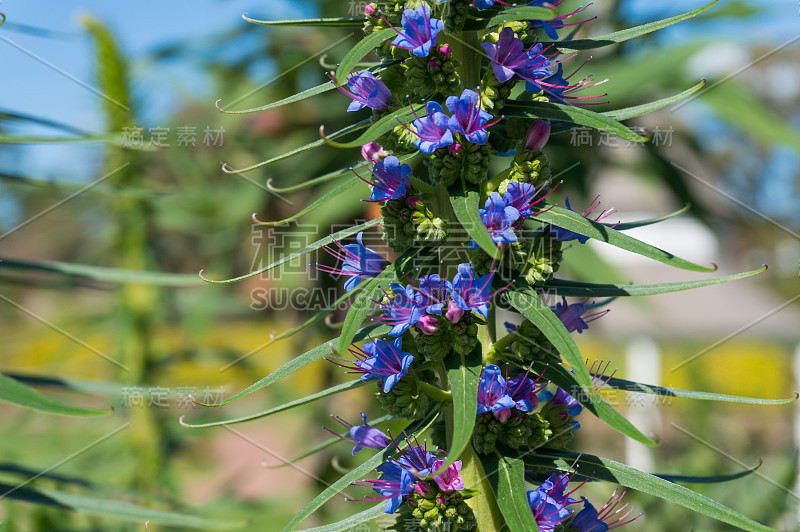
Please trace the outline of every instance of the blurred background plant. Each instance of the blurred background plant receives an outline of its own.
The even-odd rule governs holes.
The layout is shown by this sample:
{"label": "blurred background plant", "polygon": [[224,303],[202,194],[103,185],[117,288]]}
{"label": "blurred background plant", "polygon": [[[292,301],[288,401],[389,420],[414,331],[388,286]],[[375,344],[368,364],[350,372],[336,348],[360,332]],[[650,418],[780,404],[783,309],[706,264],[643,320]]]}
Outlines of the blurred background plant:
{"label": "blurred background plant", "polygon": [[[307,1],[272,5],[202,1],[184,18],[177,9],[148,2],[119,10],[86,0],[79,6],[93,14],[69,21],[78,8],[61,6],[46,14],[14,1],[3,4],[8,20],[0,27],[7,82],[0,90],[0,190],[0,290],[4,352],[0,370],[14,381],[68,403],[115,411],[103,417],[61,417],[7,406],[0,415],[4,438],[0,440],[1,530],[140,530],[149,518],[154,532],[185,525],[218,529],[248,519],[253,523],[283,523],[352,460],[344,444],[288,467],[268,470],[327,437],[319,428],[332,410],[353,422],[370,401],[361,390],[235,430],[192,431],[177,424],[177,417],[197,415],[190,396],[207,403],[232,395],[334,333],[323,320],[283,340],[270,339],[301,324],[335,299],[290,301],[289,293],[334,294],[341,283],[308,267],[306,259],[287,263],[280,271],[228,285],[205,285],[195,274],[202,269],[213,279],[231,279],[327,235],[331,226],[375,217],[358,186],[292,223],[274,228],[251,225],[250,212],[265,220],[282,220],[339,184],[335,179],[301,191],[282,190],[359,161],[361,155],[324,146],[246,174],[224,174],[222,162],[239,169],[317,140],[318,125],[334,132],[355,121],[342,113],[347,100],[334,90],[286,107],[246,115],[226,114],[215,109],[238,110],[273,102],[326,81],[324,75],[358,38],[350,28],[263,28],[237,18],[242,10],[260,18],[360,15],[364,2]],[[580,344],[587,355],[613,360],[625,378],[642,371],[658,384],[772,398],[787,397],[798,387],[791,375],[799,315],[800,221],[797,206],[800,160],[800,76],[796,5],[792,2],[747,3],[730,0],[679,26],[598,52],[589,65],[617,109],[677,93],[706,76],[709,82],[696,99],[634,121],[651,132],[654,141],[643,149],[574,129],[553,136],[547,150],[553,167],[567,169],[561,194],[579,207],[597,195],[624,220],[662,214],[690,202],[690,214],[634,235],[696,261],[718,261],[724,274],[770,264],[770,271],[754,280],[633,303],[620,302]],[[621,393],[613,399],[661,438],[662,446],[651,455],[596,423],[581,446],[663,473],[722,474],[765,460],[758,477],[723,485],[692,486],[776,529],[793,529],[797,524],[795,406],[762,409],[698,403],[642,404]],[[576,279],[601,272],[608,282],[683,280],[598,245],[571,250],[583,254],[569,274]],[[600,33],[697,8],[696,4],[602,1],[591,7],[600,16],[590,32]],[[323,362],[302,371],[302,378],[231,407],[243,412],[280,404],[338,379]],[[644,496],[634,497],[650,530],[723,530],[723,526]],[[319,520],[344,516],[349,509],[340,500],[323,508]],[[648,368],[635,363],[645,350],[652,355]],[[717,451],[703,442],[725,442]]]}

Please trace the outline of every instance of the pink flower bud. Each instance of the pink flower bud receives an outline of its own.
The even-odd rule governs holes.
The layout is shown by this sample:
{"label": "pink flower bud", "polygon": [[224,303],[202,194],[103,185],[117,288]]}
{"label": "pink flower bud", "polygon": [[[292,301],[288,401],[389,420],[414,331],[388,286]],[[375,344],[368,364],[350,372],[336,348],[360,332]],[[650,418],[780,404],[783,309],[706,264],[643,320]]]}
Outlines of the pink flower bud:
{"label": "pink flower bud", "polygon": [[381,161],[385,157],[389,155],[380,145],[373,141],[362,145],[362,149],[361,152],[364,159],[370,162],[377,162]]}
{"label": "pink flower bud", "polygon": [[511,414],[511,410],[509,408],[505,408],[494,412],[494,417],[502,423],[505,423],[509,418]]}
{"label": "pink flower bud", "polygon": [[424,315],[417,324],[418,329],[425,335],[431,335],[435,333],[439,330],[437,317],[432,316],[428,315]]}
{"label": "pink flower bud", "polygon": [[414,486],[415,491],[420,495],[423,496],[431,491],[430,487],[429,486],[426,482],[417,482]]}
{"label": "pink flower bud", "polygon": [[537,119],[531,126],[526,134],[524,145],[525,150],[532,152],[540,151],[547,142],[549,138],[551,129],[550,124],[546,121]]}
{"label": "pink flower bud", "polygon": [[373,16],[377,11],[376,6],[375,4],[368,4],[365,8],[365,14],[368,18],[369,17]]}
{"label": "pink flower bud", "polygon": [[459,155],[462,149],[462,145],[459,143],[453,143],[448,148],[451,154],[451,155],[455,156]]}
{"label": "pink flower bud", "polygon": [[449,45],[445,44],[439,47],[439,52],[440,56],[444,59],[450,59],[452,54],[452,51]]}
{"label": "pink flower bud", "polygon": [[463,316],[465,312],[463,309],[458,306],[455,302],[451,300],[448,304],[448,309],[445,314],[446,319],[453,323],[457,323]]}

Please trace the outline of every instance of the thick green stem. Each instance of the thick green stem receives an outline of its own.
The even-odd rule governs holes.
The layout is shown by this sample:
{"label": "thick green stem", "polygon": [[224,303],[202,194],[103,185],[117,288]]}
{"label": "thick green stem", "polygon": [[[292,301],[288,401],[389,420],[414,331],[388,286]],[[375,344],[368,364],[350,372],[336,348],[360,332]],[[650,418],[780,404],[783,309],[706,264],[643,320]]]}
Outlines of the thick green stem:
{"label": "thick green stem", "polygon": [[418,381],[418,385],[420,390],[430,397],[438,401],[443,402],[449,402],[452,400],[452,396],[451,392],[443,390],[435,386],[425,382]]}
{"label": "thick green stem", "polygon": [[475,513],[477,520],[477,532],[497,532],[504,528],[505,524],[495,498],[494,493],[488,480],[484,469],[473,449],[470,445],[461,455],[462,465],[461,476],[468,488],[480,490],[478,494],[466,501]]}

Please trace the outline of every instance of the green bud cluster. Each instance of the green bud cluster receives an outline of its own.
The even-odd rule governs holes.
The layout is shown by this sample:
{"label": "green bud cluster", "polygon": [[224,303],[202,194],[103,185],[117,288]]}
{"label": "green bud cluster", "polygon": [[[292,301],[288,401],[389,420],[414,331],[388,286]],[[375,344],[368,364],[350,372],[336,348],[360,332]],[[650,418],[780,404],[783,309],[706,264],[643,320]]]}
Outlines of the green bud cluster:
{"label": "green bud cluster", "polygon": [[419,331],[415,337],[415,344],[420,353],[424,354],[428,360],[435,361],[440,361],[452,350],[454,341],[452,328],[450,322],[441,315],[436,318],[438,330],[430,334],[425,334]]}
{"label": "green bud cluster", "polygon": [[421,202],[412,200],[400,199],[387,201],[381,209],[381,214],[383,218],[383,239],[397,252],[404,252],[411,248],[415,243],[425,246],[437,245],[445,241],[447,237],[447,225],[444,220],[436,216]]}
{"label": "green bud cluster", "polygon": [[445,4],[444,20],[445,32],[450,33],[457,33],[462,31],[467,18],[467,12],[474,0],[451,0]]}
{"label": "green bud cluster", "polygon": [[416,489],[408,496],[407,503],[410,511],[401,512],[400,517],[405,519],[418,520],[416,524],[420,529],[427,531],[462,530],[473,530],[477,523],[474,512],[464,501],[476,493],[472,490],[444,492],[433,482],[427,482],[423,484],[428,492],[420,494]]}
{"label": "green bud cluster", "polygon": [[511,345],[511,349],[512,353],[522,364],[527,365],[533,362],[540,362],[561,363],[561,358],[557,350],[553,345],[545,336],[538,327],[528,320],[524,320],[517,328],[515,334],[517,338]]}
{"label": "green bud cluster", "polygon": [[[381,1],[368,4],[374,11],[372,15],[367,16],[364,25],[364,31],[367,35],[390,27],[386,21],[396,27],[400,26],[403,12],[405,9],[405,2],[395,2]],[[391,45],[391,38],[378,45],[375,49],[376,54],[383,59],[396,60],[400,60],[405,59],[409,55],[408,51],[392,46]]]}
{"label": "green bud cluster", "polygon": [[490,146],[473,144],[456,135],[456,142],[450,147],[438,149],[433,153],[432,157],[426,160],[431,178],[435,183],[440,183],[444,186],[449,186],[453,184],[462,176],[469,182],[478,184],[485,181],[492,152]]}
{"label": "green bud cluster", "polygon": [[380,387],[377,398],[382,408],[386,410],[390,414],[397,417],[410,420],[417,420],[422,418],[428,413],[430,404],[430,398],[419,390],[416,378],[410,375],[405,375],[400,380],[388,393],[383,393]]}
{"label": "green bud cluster", "polygon": [[570,416],[563,405],[554,405],[550,400],[541,410],[541,416],[549,423],[550,437],[547,441],[546,445],[552,448],[561,449],[565,448],[574,436],[574,430],[573,426],[574,418]]}
{"label": "green bud cluster", "polygon": [[510,96],[511,90],[514,85],[514,81],[502,82],[499,81],[491,68],[488,68],[481,81],[481,87],[480,92],[482,108],[486,111],[496,115],[503,107],[506,101]]}
{"label": "green bud cluster", "polygon": [[406,80],[406,86],[411,93],[420,98],[427,99],[437,93],[445,96],[458,95],[461,91],[462,85],[460,77],[455,69],[461,64],[447,54],[442,54],[442,47],[432,49],[428,57],[422,58],[412,55],[402,63]]}
{"label": "green bud cluster", "polygon": [[511,413],[507,420],[503,421],[496,418],[492,412],[487,412],[477,416],[472,442],[473,446],[478,453],[487,454],[494,452],[498,443],[502,444],[511,449],[518,449],[522,447],[533,449],[546,444],[550,446],[549,439],[553,433],[550,422],[541,413],[526,413],[511,408]]}
{"label": "green bud cluster", "polygon": [[458,354],[466,356],[474,350],[478,343],[478,325],[470,314],[465,314],[458,322],[451,325],[452,337],[452,347]]}

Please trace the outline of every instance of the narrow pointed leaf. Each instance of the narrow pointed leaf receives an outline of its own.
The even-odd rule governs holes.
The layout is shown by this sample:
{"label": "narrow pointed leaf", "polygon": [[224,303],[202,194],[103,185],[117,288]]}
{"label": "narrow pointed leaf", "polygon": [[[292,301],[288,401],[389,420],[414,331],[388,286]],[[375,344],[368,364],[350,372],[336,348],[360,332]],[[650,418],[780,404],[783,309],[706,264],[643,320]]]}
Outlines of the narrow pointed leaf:
{"label": "narrow pointed leaf", "polygon": [[647,137],[638,134],[619,122],[603,114],[579,107],[555,103],[514,100],[509,100],[503,110],[504,115],[508,117],[520,117],[536,119],[547,119],[567,122],[588,127],[617,135],[621,138],[632,142],[643,143],[649,141]]}
{"label": "narrow pointed leaf", "polygon": [[600,241],[605,242],[620,248],[655,260],[671,266],[691,271],[706,272],[716,271],[716,267],[704,267],[688,261],[601,224],[588,219],[572,211],[554,205],[546,211],[535,215],[530,218],[538,221],[551,224]]}
{"label": "narrow pointed leaf", "polygon": [[413,120],[415,112],[418,116],[420,112],[424,112],[424,104],[413,104],[415,105],[405,107],[395,113],[386,115],[370,126],[368,130],[354,140],[347,142],[336,142],[331,140],[332,136],[326,137],[323,141],[334,147],[341,148],[352,148],[359,147],[368,142],[374,141],[379,137],[391,131],[396,127],[409,122]]}
{"label": "narrow pointed leaf", "polygon": [[688,97],[697,92],[705,86],[707,80],[703,79],[701,82],[687,90],[676,95],[645,104],[602,113],[605,116],[620,121],[644,115],[651,112],[664,108]]}
{"label": "narrow pointed leaf", "polygon": [[359,28],[363,27],[366,17],[347,17],[325,18],[302,19],[294,20],[278,20],[274,21],[253,19],[245,13],[241,16],[245,21],[259,25],[272,26],[303,26],[314,27],[318,26],[327,27],[355,27]]}
{"label": "narrow pointed leaf", "polygon": [[76,416],[99,416],[111,413],[111,409],[101,410],[71,405],[51,398],[41,394],[35,390],[10,377],[0,374],[0,402],[17,406],[49,414]]}
{"label": "narrow pointed leaf", "polygon": [[528,20],[542,20],[546,21],[553,20],[557,15],[557,10],[543,7],[533,7],[523,6],[504,9],[499,13],[487,19],[480,19],[468,22],[468,30],[475,30],[505,24],[506,22]]}
{"label": "narrow pointed leaf", "polygon": [[413,258],[418,254],[418,249],[412,248],[397,259],[394,263],[389,265],[376,277],[368,281],[348,312],[342,330],[338,346],[339,351],[344,352],[351,344],[356,334],[369,312],[374,306],[374,300],[380,300],[391,283],[396,282],[400,275],[409,269]]}
{"label": "narrow pointed leaf", "polygon": [[[314,362],[323,358],[328,355],[332,354],[331,346],[334,339],[318,346],[290,360],[285,364],[267,376],[227,399],[219,403],[213,404],[208,404],[197,402],[198,405],[206,407],[216,407],[223,406],[247,396],[255,392],[263,389],[288,376]],[[371,335],[380,335],[389,331],[391,327],[380,325],[371,325],[359,331],[354,338],[355,342],[361,341]]]}
{"label": "narrow pointed leaf", "polygon": [[501,455],[497,452],[487,455],[479,455],[480,459],[488,478],[503,516],[510,530],[515,531],[539,532],[539,529],[527,499],[527,491],[525,481],[525,463],[519,458]]}
{"label": "narrow pointed leaf", "polygon": [[220,101],[217,102],[217,109],[228,114],[245,114],[263,111],[279,107],[303,100],[336,88],[332,81],[328,81],[319,85],[315,86],[272,103],[257,107],[243,110],[230,110],[220,107]]}
{"label": "narrow pointed leaf", "polygon": [[714,1],[702,7],[680,15],[634,27],[608,34],[588,39],[570,40],[553,43],[563,52],[569,53],[575,51],[597,48],[611,45],[623,42],[662,29],[693,17],[705,11],[718,2],[715,0]]}
{"label": "narrow pointed leaf", "polygon": [[564,452],[559,453],[543,450],[533,455],[524,458],[525,462],[532,465],[555,467],[563,471],[569,471],[572,463],[576,460],[581,474],[611,482],[670,501],[702,514],[746,531],[757,532],[775,532],[775,529],[763,525],[713,500],[684,487],[609,459],[585,454],[580,455]]}
{"label": "narrow pointed leaf", "polygon": [[479,203],[481,195],[479,191],[473,190],[468,190],[464,185],[460,195],[455,195],[451,194],[450,198],[454,213],[462,226],[467,232],[483,250],[493,258],[499,258],[500,253],[497,245],[493,242],[491,237],[479,214],[479,210],[482,206]]}
{"label": "narrow pointed leaf", "polygon": [[761,405],[772,405],[787,404],[795,401],[799,398],[797,392],[793,397],[778,399],[767,399],[746,397],[679,389],[646,384],[636,382],[617,378],[611,378],[607,383],[608,387],[635,393],[653,394],[661,396],[699,400]]}
{"label": "narrow pointed leaf", "polygon": [[[296,220],[322,206],[326,204],[338,196],[360,184],[363,183],[358,177],[354,176],[327,193],[321,196],[315,201],[297,213],[282,220],[274,221],[260,221],[258,225],[269,226],[282,225]],[[365,174],[364,178],[371,173],[369,169],[362,168],[354,171],[361,175]]]}
{"label": "narrow pointed leaf", "polygon": [[390,38],[394,38],[397,34],[393,28],[387,28],[370,34],[353,47],[345,56],[341,61],[336,71],[336,80],[340,86],[345,83],[347,77],[359,62],[378,45]]}
{"label": "narrow pointed leaf", "polygon": [[687,212],[691,206],[690,204],[686,204],[684,207],[677,211],[659,217],[643,220],[631,222],[619,223],[611,225],[609,224],[604,224],[618,231],[628,230],[655,224],[678,216]]}
{"label": "narrow pointed leaf", "polygon": [[358,513],[339,522],[310,529],[304,529],[299,532],[331,532],[352,531],[357,530],[356,525],[370,521],[384,514],[384,510],[385,502],[381,503],[367,510]]}
{"label": "narrow pointed leaf", "polygon": [[35,271],[85,278],[103,282],[118,283],[140,283],[164,286],[197,286],[202,285],[202,281],[195,275],[181,274],[173,274],[161,272],[140,271],[101,267],[89,265],[47,261],[25,261],[5,259],[0,259],[0,268]]}
{"label": "narrow pointed leaf", "polygon": [[317,393],[284,404],[261,412],[229,420],[199,424],[189,424],[184,421],[184,416],[181,416],[180,421],[181,425],[190,428],[203,428],[234,424],[261,418],[298,407],[315,401],[320,399],[355,389],[368,383],[359,379],[334,386]]}
{"label": "narrow pointed leaf", "polygon": [[210,283],[221,284],[236,282],[250,278],[271,270],[283,264],[292,260],[303,256],[324,246],[331,244],[335,240],[340,240],[379,224],[382,222],[382,218],[378,218],[335,233],[325,237],[302,249],[294,253],[289,254],[274,262],[253,272],[234,278],[226,280],[213,280],[203,277],[203,280]]}
{"label": "narrow pointed leaf", "polygon": [[221,521],[164,510],[147,508],[126,502],[65,492],[56,490],[20,485],[15,486],[0,484],[0,490],[3,494],[3,498],[14,499],[110,519],[137,523],[141,525],[148,520],[152,524],[200,529],[224,530],[243,528],[246,524],[242,522]]}
{"label": "narrow pointed leaf", "polygon": [[739,472],[725,475],[701,476],[685,475],[663,474],[652,474],[655,476],[673,483],[701,483],[705,484],[714,483],[723,483],[735,480],[751,475],[761,467],[762,463],[760,460],[757,465]]}
{"label": "narrow pointed leaf", "polygon": [[[225,163],[222,169],[224,173],[243,173],[267,166],[274,163],[311,150],[326,144],[326,139],[320,139],[280,155],[244,168],[238,169],[231,168]],[[329,135],[328,139],[340,137],[352,132],[361,130],[367,126],[369,119],[365,119],[357,123],[346,127]],[[329,139],[327,142],[330,143]]]}
{"label": "narrow pointed leaf", "polygon": [[434,475],[443,472],[449,465],[458,460],[463,451],[470,445],[477,414],[477,404],[478,386],[482,367],[480,349],[476,348],[470,355],[466,356],[452,352],[445,362],[449,384],[451,389],[452,403],[451,402],[453,428],[452,437],[446,461]]}
{"label": "narrow pointed leaf", "polygon": [[[298,525],[317,510],[324,504],[345,489],[353,482],[360,479],[396,453],[397,449],[405,449],[408,445],[406,439],[402,436],[397,436],[392,444],[383,451],[375,454],[360,465],[341,477],[330,485],[309,503],[283,528],[283,532],[295,531]],[[411,439],[424,432],[435,422],[439,415],[438,411],[429,415],[426,420],[422,420],[414,423],[409,427],[407,434]]]}
{"label": "narrow pointed leaf", "polygon": [[766,267],[757,270],[711,279],[692,281],[643,285],[599,284],[554,279],[534,288],[538,291],[559,296],[572,297],[609,297],[632,296],[643,296],[675,292],[725,283],[731,281],[742,279],[762,273],[766,271]]}

